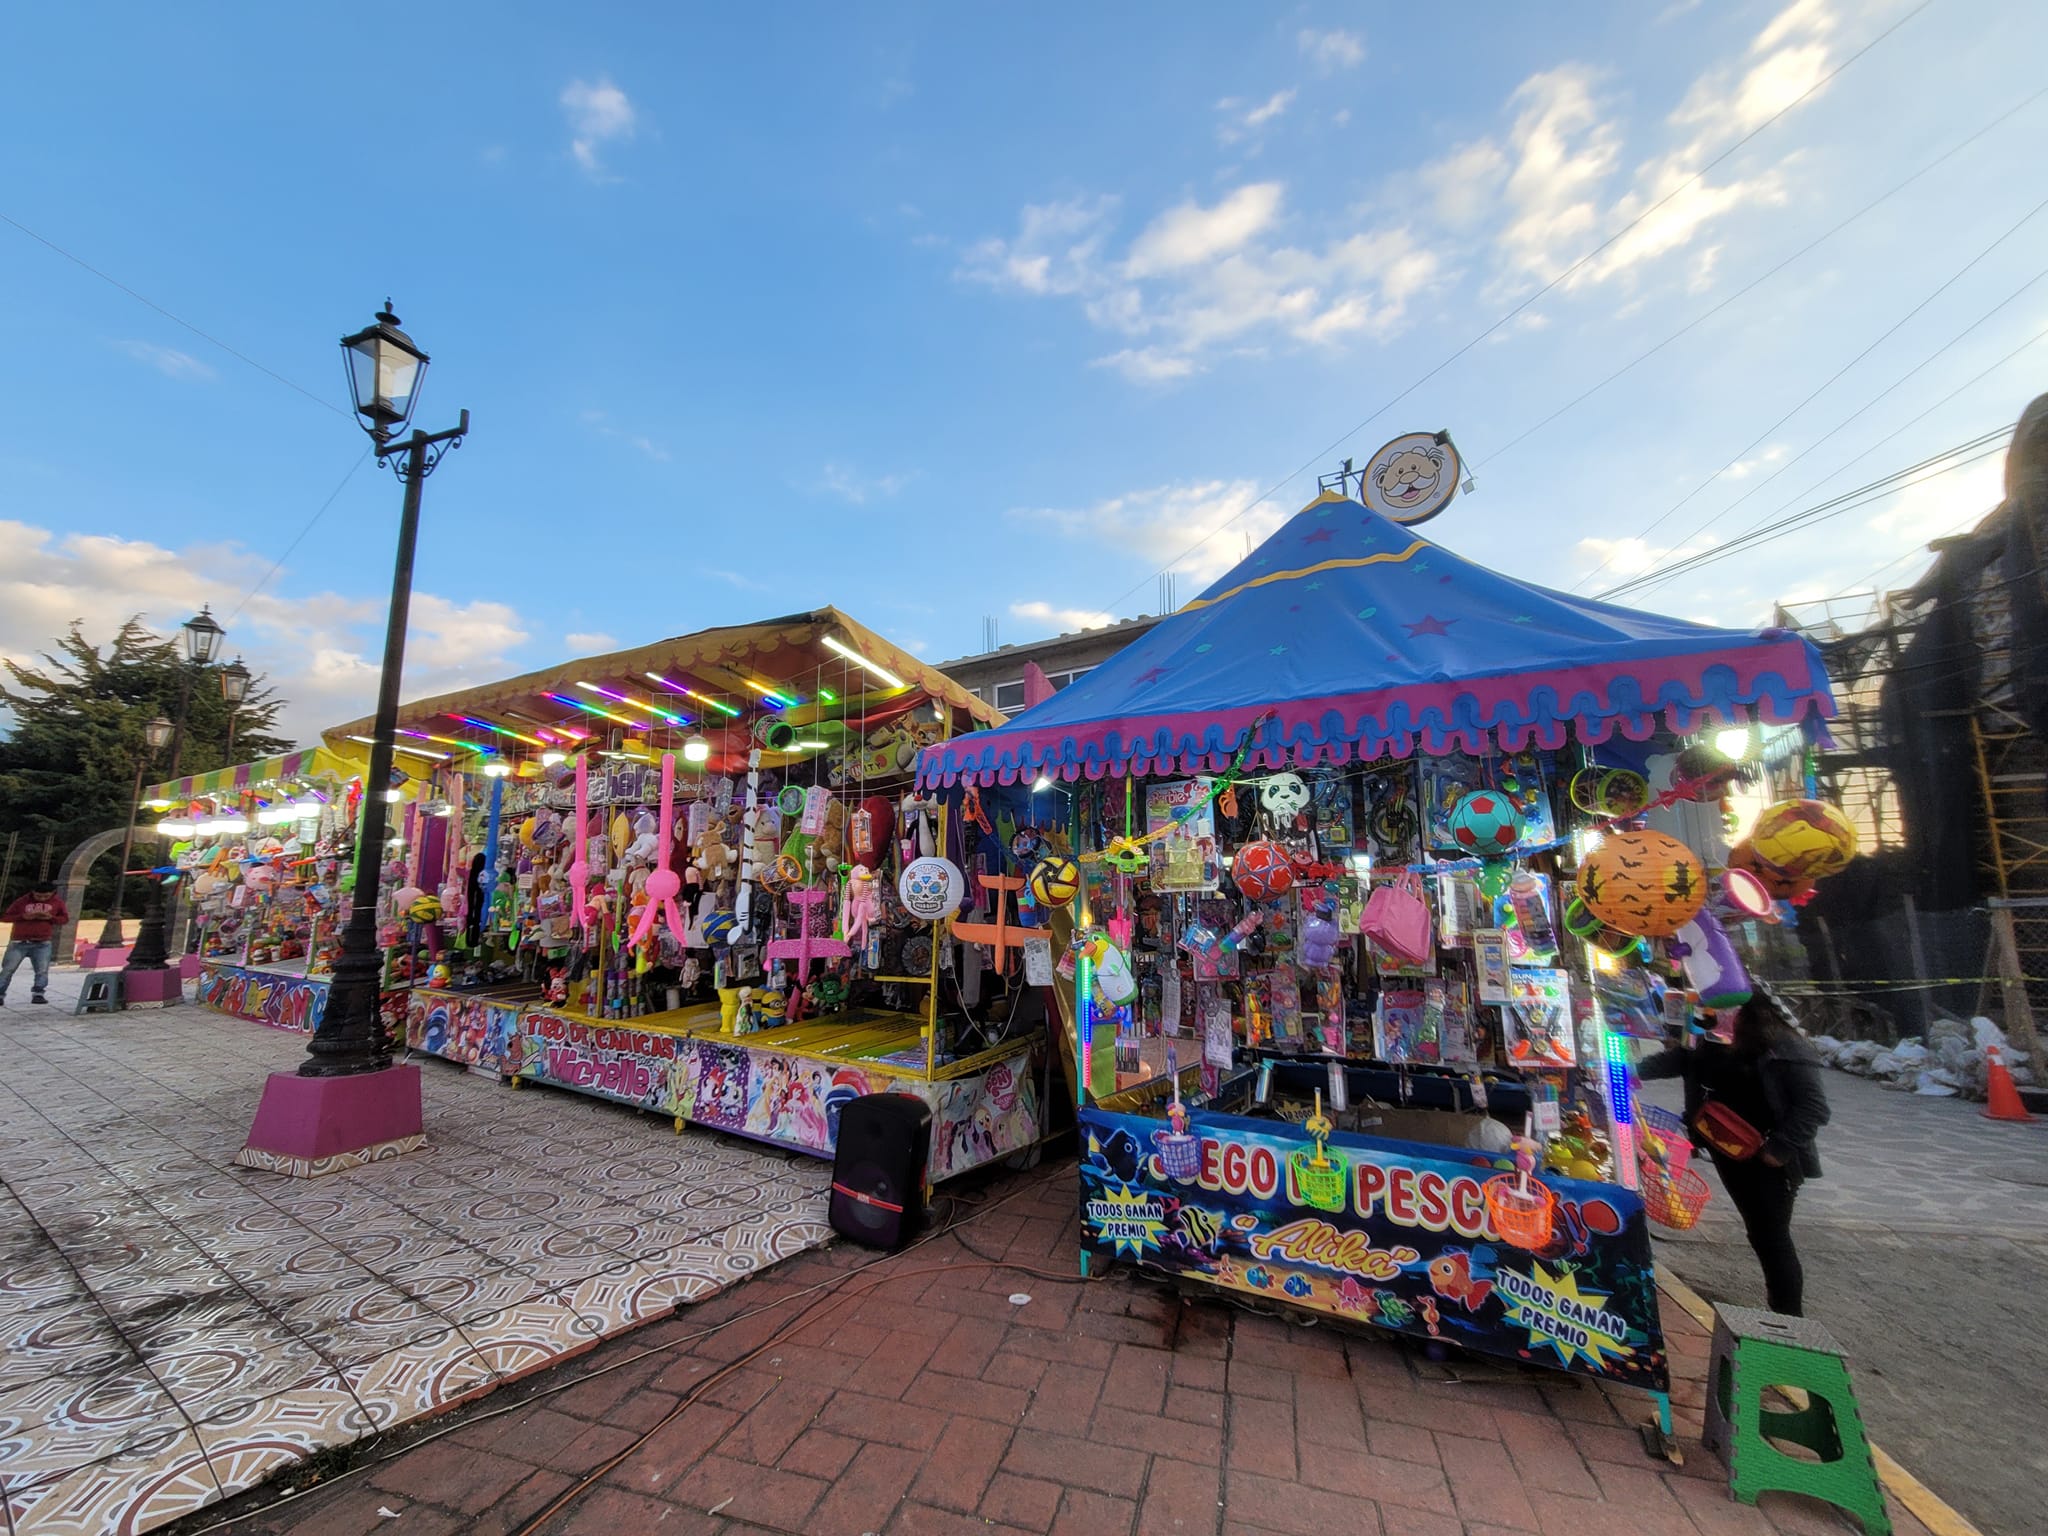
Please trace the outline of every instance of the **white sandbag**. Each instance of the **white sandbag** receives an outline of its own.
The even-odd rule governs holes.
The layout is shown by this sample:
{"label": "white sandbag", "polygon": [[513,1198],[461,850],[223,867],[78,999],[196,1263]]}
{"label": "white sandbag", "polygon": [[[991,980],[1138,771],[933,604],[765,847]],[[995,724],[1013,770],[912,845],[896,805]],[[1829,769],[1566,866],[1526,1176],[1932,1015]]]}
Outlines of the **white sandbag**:
{"label": "white sandbag", "polygon": [[1971,1019],[1971,1026],[1974,1032],[1977,1047],[1980,1051],[1994,1045],[2003,1051],[2008,1043],[2005,1032],[1988,1017],[1979,1016]]}
{"label": "white sandbag", "polygon": [[1921,1071],[1917,1077],[1917,1086],[1914,1091],[1920,1096],[1941,1097],[1955,1096],[1958,1090],[1955,1086],[1937,1081],[1939,1074],[1933,1071]]}

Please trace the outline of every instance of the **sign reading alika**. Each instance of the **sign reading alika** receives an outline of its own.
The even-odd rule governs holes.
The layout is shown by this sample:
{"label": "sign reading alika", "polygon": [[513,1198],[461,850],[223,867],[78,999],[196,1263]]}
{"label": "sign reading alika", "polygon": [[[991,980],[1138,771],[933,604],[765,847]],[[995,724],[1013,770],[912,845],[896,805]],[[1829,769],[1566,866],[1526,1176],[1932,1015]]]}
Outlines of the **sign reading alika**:
{"label": "sign reading alika", "polygon": [[1547,1180],[1561,1202],[1552,1241],[1538,1254],[1502,1243],[1487,1217],[1482,1184],[1502,1168],[1484,1153],[1351,1136],[1332,1137],[1326,1152],[1336,1171],[1304,1176],[1313,1141],[1282,1122],[1199,1115],[1191,1126],[1201,1153],[1191,1177],[1169,1178],[1156,1149],[1160,1120],[1085,1109],[1081,1113],[1083,1242],[1102,1259],[1125,1259],[1216,1285],[1487,1353],[1662,1391],[1669,1385],[1649,1237],[1640,1198],[1615,1186],[1564,1179]]}

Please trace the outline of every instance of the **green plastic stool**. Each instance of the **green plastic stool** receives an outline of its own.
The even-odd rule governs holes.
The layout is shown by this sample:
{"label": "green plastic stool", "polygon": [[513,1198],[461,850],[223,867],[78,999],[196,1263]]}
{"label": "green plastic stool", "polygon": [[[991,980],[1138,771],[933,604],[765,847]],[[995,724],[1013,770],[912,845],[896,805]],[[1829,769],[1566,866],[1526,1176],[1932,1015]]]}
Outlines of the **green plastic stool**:
{"label": "green plastic stool", "polygon": [[[1827,1501],[1856,1516],[1869,1536],[1889,1536],[1892,1531],[1849,1374],[1838,1343],[1820,1323],[1749,1308],[1717,1307],[1710,1363],[1703,1439],[1729,1466],[1731,1495],[1753,1506],[1764,1491],[1794,1492]],[[1792,1411],[1765,1407],[1764,1394],[1773,1387],[1802,1389],[1808,1406]],[[1774,1439],[1803,1446],[1822,1459],[1812,1462],[1787,1454],[1770,1443]]]}
{"label": "green plastic stool", "polygon": [[123,973],[117,970],[91,972],[85,977],[74,1008],[74,1014],[81,1014],[123,1011]]}

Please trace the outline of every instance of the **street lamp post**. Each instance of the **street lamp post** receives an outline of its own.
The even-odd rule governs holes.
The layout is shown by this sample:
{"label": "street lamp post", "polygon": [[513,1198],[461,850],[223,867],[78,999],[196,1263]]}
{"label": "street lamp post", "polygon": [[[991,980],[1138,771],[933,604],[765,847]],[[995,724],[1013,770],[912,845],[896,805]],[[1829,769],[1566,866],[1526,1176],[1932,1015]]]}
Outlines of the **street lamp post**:
{"label": "street lamp post", "polygon": [[[210,607],[203,605],[200,613],[181,626],[181,639],[187,663],[182,672],[178,704],[170,732],[170,776],[175,779],[179,773],[194,676],[217,658],[226,631],[210,614]],[[162,972],[168,968],[166,895],[164,881],[158,877],[150,882],[143,916],[139,923],[137,939],[124,970],[128,972]],[[154,978],[144,984],[132,977],[124,981],[124,1000],[147,994],[145,1000],[156,1000],[160,987]]]}
{"label": "street lamp post", "polygon": [[389,1044],[379,1016],[381,960],[376,941],[376,913],[387,821],[387,806],[416,540],[424,481],[447,450],[460,444],[469,428],[468,411],[461,411],[458,426],[432,435],[415,428],[408,438],[398,438],[413,413],[429,359],[401,329],[388,301],[370,326],[342,339],[356,411],[374,444],[379,463],[391,462],[404,488],[392,593],[356,853],[356,869],[348,921],[343,933],[323,1015],[308,1044],[308,1059],[297,1069],[303,1078],[335,1078],[375,1072],[390,1066]]}
{"label": "street lamp post", "polygon": [[253,676],[238,655],[235,660],[222,670],[220,677],[223,698],[227,706],[228,716],[226,731],[225,754],[228,762],[232,765],[234,736],[238,709],[246,698]]}
{"label": "street lamp post", "polygon": [[124,836],[115,892],[111,908],[98,939],[98,946],[105,949],[118,949],[125,943],[124,922],[125,882],[134,841],[135,825],[140,813],[141,792],[146,771],[158,753],[168,744],[174,729],[173,721],[158,715],[143,727],[146,752],[138,757],[130,811]]}

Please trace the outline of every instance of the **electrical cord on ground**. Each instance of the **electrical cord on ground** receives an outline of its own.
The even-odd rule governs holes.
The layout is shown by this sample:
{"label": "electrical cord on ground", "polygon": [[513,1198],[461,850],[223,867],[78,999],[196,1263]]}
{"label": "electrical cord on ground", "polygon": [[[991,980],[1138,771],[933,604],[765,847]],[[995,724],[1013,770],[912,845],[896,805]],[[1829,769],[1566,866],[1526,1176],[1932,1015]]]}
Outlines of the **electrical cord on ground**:
{"label": "electrical cord on ground", "polygon": [[[958,1235],[959,1227],[995,1211],[1064,1173],[1069,1165],[1063,1160],[1020,1182],[1016,1188],[996,1197],[939,1196],[967,1209],[966,1215],[956,1215],[895,1253],[882,1254],[858,1266],[705,1327],[579,1373],[512,1401],[465,1417],[418,1437],[387,1453],[360,1462],[259,1507],[191,1530],[186,1536],[207,1536],[316,1495],[364,1472],[400,1458],[429,1443],[490,1420],[530,1408],[545,1399],[653,1357],[669,1353],[802,1298],[838,1288],[853,1279],[949,1236],[963,1247],[969,1247]],[[786,1336],[787,1328],[694,1386],[680,1405],[618,1456],[621,1461],[693,1401],[697,1393]],[[563,1496],[564,1503],[610,1469],[616,1460],[599,1469]],[[1028,1268],[990,1259],[971,1249],[989,1267]],[[1081,1275],[1044,1272],[1048,1278],[1079,1283]],[[947,1265],[913,1273],[958,1272],[963,1266]],[[814,1308],[806,1308],[796,1321],[803,1327]],[[559,1504],[538,1518],[543,1521],[559,1509]]]}
{"label": "electrical cord on ground", "polygon": [[1933,0],[1921,0],[1860,48],[1814,80],[1808,88],[1703,165],[1601,243],[1592,248],[1361,420],[1184,550],[1105,605],[1111,611],[1126,598],[1175,567],[1316,464],[1324,461],[1353,437],[1568,280],[1762,134],[1929,7]]}
{"label": "electrical cord on ground", "polygon": [[[1777,431],[1864,360],[2048,207],[2048,199],[2042,200],[1991,241],[1832,374],[1652,522],[1635,537],[1645,539],[1732,468],[1770,439]],[[1572,590],[1577,591],[1611,566],[1619,553],[1618,547],[1598,567],[1576,579]],[[1678,542],[1681,547],[1727,514],[1723,508]],[[1960,337],[1944,344],[1943,352]],[[1964,335],[1979,321],[1964,329]],[[2028,283],[2040,280],[2038,275]]]}

